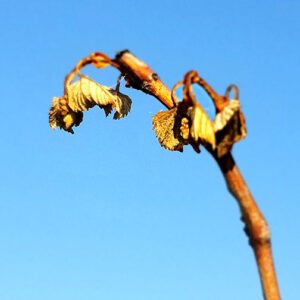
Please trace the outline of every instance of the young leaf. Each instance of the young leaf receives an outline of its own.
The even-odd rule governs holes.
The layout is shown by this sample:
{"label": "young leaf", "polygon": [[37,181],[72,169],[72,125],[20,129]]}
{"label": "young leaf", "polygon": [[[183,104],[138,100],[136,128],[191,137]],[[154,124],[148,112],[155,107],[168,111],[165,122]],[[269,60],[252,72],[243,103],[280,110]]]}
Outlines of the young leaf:
{"label": "young leaf", "polygon": [[[161,146],[169,150],[174,151],[178,151],[183,152],[183,145],[187,144],[187,140],[181,135],[183,129],[184,131],[184,136],[187,136],[186,130],[186,126],[185,121],[181,121],[184,120],[178,117],[177,112],[177,107],[173,108],[168,111],[160,112],[154,115],[152,121],[155,132]],[[180,122],[177,121],[181,119]]]}
{"label": "young leaf", "polygon": [[240,104],[238,100],[230,100],[228,104],[222,111],[217,114],[213,124],[216,135],[217,145],[217,155],[220,157],[224,155],[230,151],[234,143],[246,137],[246,128],[244,116],[240,110]]}

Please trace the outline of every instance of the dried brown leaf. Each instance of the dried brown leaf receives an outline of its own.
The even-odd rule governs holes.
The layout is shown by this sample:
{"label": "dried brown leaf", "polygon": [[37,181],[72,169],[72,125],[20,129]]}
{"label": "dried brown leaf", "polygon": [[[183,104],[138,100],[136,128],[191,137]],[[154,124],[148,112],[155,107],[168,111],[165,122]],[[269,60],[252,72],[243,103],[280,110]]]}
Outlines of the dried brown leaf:
{"label": "dried brown leaf", "polygon": [[187,140],[183,138],[181,129],[182,130],[183,128],[185,137],[186,137],[186,124],[185,120],[181,119],[178,115],[177,106],[175,108],[155,114],[152,121],[155,132],[161,146],[169,150],[174,151],[178,151],[183,152],[183,145],[187,144]]}
{"label": "dried brown leaf", "polygon": [[192,121],[192,125],[190,130],[190,134],[195,143],[201,142],[201,143],[205,145],[210,145],[214,150],[216,142],[215,139],[215,134],[214,129],[212,123],[210,119],[204,110],[200,105],[196,105],[198,106],[189,107],[188,112],[188,114]]}
{"label": "dried brown leaf", "polygon": [[75,112],[73,111],[69,108],[65,97],[53,97],[52,101],[52,105],[49,112],[49,124],[52,129],[59,127],[71,133],[74,133],[72,128],[73,126],[77,126],[81,123],[83,116],[82,112]]}
{"label": "dried brown leaf", "polygon": [[131,99],[127,96],[109,87],[101,85],[86,77],[82,77],[81,79],[71,84],[67,88],[67,92],[68,104],[73,111],[85,111],[94,106],[97,105],[105,110],[107,116],[111,111],[113,107],[116,111],[114,118],[119,119],[127,115],[131,108]]}
{"label": "dried brown leaf", "polygon": [[61,114],[59,100],[61,99],[58,97],[53,97],[52,101],[52,105],[49,112],[49,124],[52,129],[54,129],[58,126],[60,126],[61,122]]}
{"label": "dried brown leaf", "polygon": [[113,118],[116,119],[120,119],[126,116],[129,112],[130,111],[132,102],[130,98],[126,95],[116,90],[110,88],[109,91],[111,94],[115,96],[115,106],[112,107],[114,107],[116,111]]}
{"label": "dried brown leaf", "polygon": [[240,110],[240,103],[238,100],[232,99],[234,100],[230,100],[227,106],[225,106],[223,110],[217,114],[213,123],[215,133],[216,132],[222,130],[233,116],[236,112]]}
{"label": "dried brown leaf", "polygon": [[216,134],[217,148],[217,153],[219,157],[223,156],[230,151],[234,143],[246,137],[246,128],[244,116],[240,110],[240,104],[238,100],[230,100],[226,107],[222,111],[217,114],[213,124],[214,124],[214,129]]}
{"label": "dried brown leaf", "polygon": [[77,81],[71,84],[67,83],[65,88],[66,94],[62,97],[54,97],[52,103],[49,113],[49,124],[51,128],[56,128],[57,126],[69,132],[73,133],[72,126],[78,126],[82,120],[83,116],[83,112],[97,105],[105,111],[106,117],[114,108],[115,110],[114,119],[120,119],[127,115],[131,108],[131,99],[118,91],[106,86],[103,86],[86,77],[81,75],[81,78]]}

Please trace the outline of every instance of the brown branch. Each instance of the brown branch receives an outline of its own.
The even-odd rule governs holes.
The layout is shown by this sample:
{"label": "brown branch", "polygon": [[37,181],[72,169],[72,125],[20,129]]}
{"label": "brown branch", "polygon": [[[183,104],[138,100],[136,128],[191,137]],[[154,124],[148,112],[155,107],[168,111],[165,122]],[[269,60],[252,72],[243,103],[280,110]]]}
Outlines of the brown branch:
{"label": "brown branch", "polygon": [[267,223],[263,215],[259,209],[247,185],[234,160],[230,153],[221,158],[217,158],[216,159],[224,176],[228,189],[237,201],[241,209],[242,216],[242,220],[245,224],[245,231],[249,238],[249,241],[254,251],[260,275],[261,282],[265,299],[270,300],[275,300],[280,299],[280,295],[278,283],[276,278],[276,274],[272,256],[271,243],[271,234]]}
{"label": "brown branch", "polygon": [[[187,82],[190,77],[190,84],[196,83],[200,85],[206,92],[209,95],[213,102],[217,112],[221,111],[227,104],[229,99],[225,96],[221,96],[206,82],[203,78],[199,76],[197,72],[193,70],[193,71],[188,72],[185,77],[185,81],[187,84]],[[189,85],[188,83],[187,86]]]}
{"label": "brown branch", "polygon": [[[280,300],[280,295],[272,255],[270,233],[269,228],[265,219],[259,209],[231,154],[229,153],[221,158],[214,156],[223,174],[230,192],[236,199],[241,209],[242,215],[242,219],[245,224],[245,231],[249,238],[250,244],[253,248],[260,276],[263,291],[264,299],[269,300]],[[142,91],[155,97],[164,105],[170,109],[178,99],[172,100],[171,92],[164,84],[153,70],[127,50],[117,54],[113,61],[115,65],[125,77],[128,86]],[[198,77],[197,83],[203,87],[212,98],[216,107],[217,111],[222,109],[226,101],[225,97],[220,97],[202,78]]]}
{"label": "brown branch", "polygon": [[[113,61],[118,65],[118,68],[125,77],[127,83],[126,86],[134,88],[142,91],[155,97],[164,105],[169,109],[173,107],[174,103],[171,96],[171,92],[164,84],[159,78],[157,74],[147,65],[134,56],[134,55],[127,50],[118,53]],[[174,100],[180,101],[176,99]]]}

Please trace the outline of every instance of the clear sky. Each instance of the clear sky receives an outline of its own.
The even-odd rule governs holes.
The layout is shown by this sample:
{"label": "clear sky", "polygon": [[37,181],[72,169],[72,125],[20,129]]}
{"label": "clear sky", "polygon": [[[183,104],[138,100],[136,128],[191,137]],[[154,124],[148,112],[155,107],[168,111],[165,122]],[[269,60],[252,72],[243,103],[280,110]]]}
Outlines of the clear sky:
{"label": "clear sky", "polygon": [[[126,48],[149,64],[171,88],[188,70],[195,69],[221,94],[231,82],[240,86],[240,97],[248,128],[248,137],[235,146],[233,154],[271,227],[275,260],[283,299],[299,299],[300,241],[299,134],[300,2],[295,0],[237,1],[62,1],[4,1],[0,3],[1,129],[0,242],[0,300],[136,300],[261,299],[261,290],[254,258],[243,231],[239,210],[234,200],[227,192],[222,176],[213,160],[204,150],[199,156],[188,146],[183,153],[172,153],[160,147],[152,130],[151,117],[164,107],[153,98],[131,89],[122,88],[133,100],[132,111],[127,118],[117,121],[105,117],[102,111],[94,109],[85,114],[84,121],[73,136],[61,130],[52,131],[48,125],[48,111],[52,97],[62,95],[63,79],[79,59],[95,51],[102,51],[111,56]],[[115,85],[117,73],[109,69],[97,70],[87,67],[83,72],[104,85]]]}

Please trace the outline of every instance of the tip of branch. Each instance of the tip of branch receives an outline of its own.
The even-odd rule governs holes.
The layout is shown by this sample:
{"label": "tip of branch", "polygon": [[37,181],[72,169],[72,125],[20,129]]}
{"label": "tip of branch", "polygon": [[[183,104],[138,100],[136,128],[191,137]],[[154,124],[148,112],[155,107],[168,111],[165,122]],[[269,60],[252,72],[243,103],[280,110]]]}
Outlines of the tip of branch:
{"label": "tip of branch", "polygon": [[123,54],[131,52],[127,49],[125,49],[116,53],[116,59],[119,59]]}

